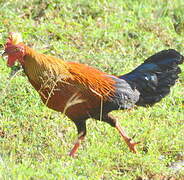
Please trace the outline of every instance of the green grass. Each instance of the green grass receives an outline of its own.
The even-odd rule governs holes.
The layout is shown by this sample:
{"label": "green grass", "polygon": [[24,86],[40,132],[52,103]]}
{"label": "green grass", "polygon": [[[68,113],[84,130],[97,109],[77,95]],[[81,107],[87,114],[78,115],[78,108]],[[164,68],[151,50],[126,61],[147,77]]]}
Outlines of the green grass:
{"label": "green grass", "polygon": [[[6,67],[6,62],[1,59],[0,64],[0,179],[89,179],[93,180],[128,179],[162,179],[167,178],[184,179],[184,171],[176,172],[169,168],[172,163],[184,160],[184,108],[182,104],[184,100],[184,66],[181,66],[182,72],[179,80],[171,91],[170,95],[154,106],[149,108],[140,108],[129,111],[117,111],[113,112],[121,124],[128,132],[130,136],[136,134],[135,141],[142,141],[138,148],[139,154],[132,154],[116,131],[107,124],[90,119],[87,123],[88,133],[85,141],[79,150],[77,158],[69,158],[68,153],[72,147],[77,134],[74,124],[61,114],[50,110],[42,104],[38,95],[29,83],[23,73],[19,73],[11,79],[9,77],[10,69]],[[25,42],[40,52],[56,56],[68,61],[82,62],[112,74],[119,75],[126,73],[133,69],[147,57],[163,49],[173,48],[184,54],[184,15],[183,10],[184,0],[167,0],[163,1],[157,0],[150,1],[144,0],[96,0],[92,1],[84,0],[46,0],[31,0],[27,1],[13,0],[0,0],[0,44],[3,45],[9,31],[21,31]]]}

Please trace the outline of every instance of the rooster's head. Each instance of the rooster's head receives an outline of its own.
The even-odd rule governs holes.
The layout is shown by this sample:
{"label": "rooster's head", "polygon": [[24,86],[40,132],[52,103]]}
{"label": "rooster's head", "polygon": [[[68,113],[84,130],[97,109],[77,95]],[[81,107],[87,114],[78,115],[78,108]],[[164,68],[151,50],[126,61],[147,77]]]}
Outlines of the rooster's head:
{"label": "rooster's head", "polygon": [[23,58],[25,55],[25,48],[23,43],[22,42],[22,38],[20,33],[10,32],[7,41],[4,47],[5,47],[5,53],[4,51],[3,56],[5,55],[9,56],[8,57],[7,65],[10,67],[14,65],[16,60],[18,60],[22,65],[23,63]]}

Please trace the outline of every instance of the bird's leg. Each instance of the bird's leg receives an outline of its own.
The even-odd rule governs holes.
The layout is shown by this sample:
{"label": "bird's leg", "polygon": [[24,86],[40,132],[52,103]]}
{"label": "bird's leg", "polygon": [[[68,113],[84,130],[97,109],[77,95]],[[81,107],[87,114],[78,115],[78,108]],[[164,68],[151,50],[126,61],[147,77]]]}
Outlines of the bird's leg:
{"label": "bird's leg", "polygon": [[78,138],[74,145],[74,146],[70,152],[69,155],[72,157],[74,157],[80,145],[82,140],[84,140],[86,133],[86,120],[82,120],[84,121],[74,121],[75,124],[77,128],[78,132]]}
{"label": "bird's leg", "polygon": [[132,138],[129,137],[124,130],[119,124],[115,118],[108,114],[109,115],[104,116],[102,120],[108,123],[112,126],[115,127],[123,138],[126,143],[131,151],[135,153],[137,153],[136,147],[135,146],[140,143],[138,142],[133,142]]}
{"label": "bird's leg", "polygon": [[119,124],[117,121],[115,127],[123,138],[126,143],[131,151],[135,153],[137,153],[136,147],[135,146],[140,143],[138,142],[133,142],[132,138],[129,137],[124,130]]}
{"label": "bird's leg", "polygon": [[74,146],[70,152],[69,155],[73,157],[75,156],[75,154],[77,151],[81,143],[81,142],[84,138],[83,134],[79,135],[79,136],[77,140],[74,145]]}

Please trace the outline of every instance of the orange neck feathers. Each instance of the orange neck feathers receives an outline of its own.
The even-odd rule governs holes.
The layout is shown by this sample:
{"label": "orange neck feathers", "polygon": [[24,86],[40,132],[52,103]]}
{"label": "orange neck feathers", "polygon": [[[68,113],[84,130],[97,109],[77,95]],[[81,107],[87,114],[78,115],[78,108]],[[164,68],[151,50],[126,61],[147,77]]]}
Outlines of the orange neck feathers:
{"label": "orange neck feathers", "polygon": [[49,78],[50,75],[50,78],[55,79],[60,77],[63,81],[64,80],[70,77],[72,77],[71,76],[68,70],[66,63],[60,59],[59,59],[55,57],[39,53],[35,51],[27,46],[25,46],[26,55],[24,57],[24,62],[23,67],[25,71],[25,72],[30,79],[37,82],[38,83],[42,83],[43,79],[48,78]]}

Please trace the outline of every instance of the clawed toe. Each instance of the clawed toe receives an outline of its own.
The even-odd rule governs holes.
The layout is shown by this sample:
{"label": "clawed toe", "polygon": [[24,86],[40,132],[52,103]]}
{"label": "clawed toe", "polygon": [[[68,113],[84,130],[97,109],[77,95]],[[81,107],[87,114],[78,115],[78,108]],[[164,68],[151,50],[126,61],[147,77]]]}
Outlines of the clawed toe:
{"label": "clawed toe", "polygon": [[128,137],[125,132],[122,128],[118,123],[116,123],[116,127],[120,134],[121,135],[128,146],[131,152],[132,150],[133,153],[137,153],[136,146],[136,145],[140,143],[141,142],[133,142],[133,138],[135,138],[136,134],[134,134],[132,138]]}
{"label": "clawed toe", "polygon": [[138,152],[136,148],[136,144],[137,145],[141,142],[132,142],[132,139],[128,139],[130,140],[126,142],[129,148],[133,153],[137,153]]}
{"label": "clawed toe", "polygon": [[136,134],[134,134],[131,139],[131,140],[135,138]]}

